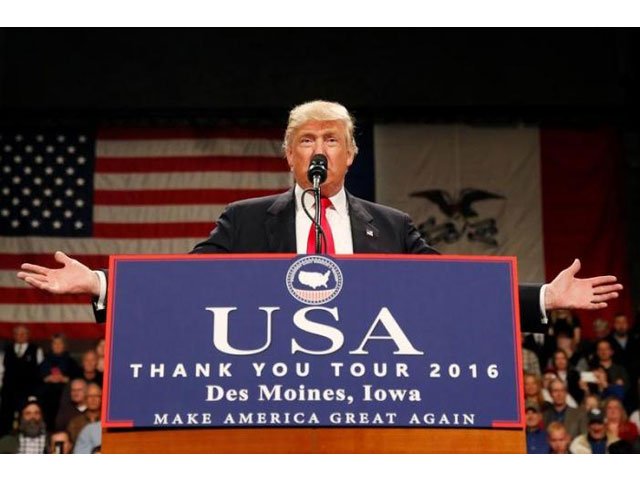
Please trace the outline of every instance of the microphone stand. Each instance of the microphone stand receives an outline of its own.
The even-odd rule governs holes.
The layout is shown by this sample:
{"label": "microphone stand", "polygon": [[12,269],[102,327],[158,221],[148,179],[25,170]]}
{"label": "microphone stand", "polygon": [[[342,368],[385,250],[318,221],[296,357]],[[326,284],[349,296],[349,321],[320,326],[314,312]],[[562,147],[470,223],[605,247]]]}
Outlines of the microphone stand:
{"label": "microphone stand", "polygon": [[316,254],[322,254],[321,235],[321,204],[320,183],[320,179],[319,175],[314,175],[313,180],[313,186],[315,205],[315,213],[314,218],[315,236]]}

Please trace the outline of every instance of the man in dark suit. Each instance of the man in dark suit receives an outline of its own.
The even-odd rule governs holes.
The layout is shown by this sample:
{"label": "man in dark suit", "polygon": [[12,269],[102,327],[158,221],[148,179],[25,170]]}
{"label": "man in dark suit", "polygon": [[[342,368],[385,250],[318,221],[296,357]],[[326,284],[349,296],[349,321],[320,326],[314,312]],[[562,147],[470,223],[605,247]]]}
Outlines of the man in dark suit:
{"label": "man in dark suit", "polygon": [[[302,191],[311,187],[307,174],[312,156],[323,154],[328,160],[327,177],[320,187],[323,199],[323,216],[331,246],[327,253],[349,254],[354,253],[389,253],[430,254],[438,253],[426,244],[406,214],[397,210],[353,197],[344,189],[344,179],[358,151],[353,133],[354,127],[353,120],[345,107],[335,102],[314,101],[297,106],[291,111],[283,145],[286,158],[295,180],[295,188],[280,195],[240,201],[230,205],[221,216],[209,239],[197,245],[191,253],[310,253],[315,251],[315,240],[312,236],[311,221],[304,212],[303,203],[312,208]],[[617,297],[622,286],[615,283],[615,277],[607,276],[588,279],[576,279],[575,275],[581,267],[577,259],[570,267],[562,272],[548,285],[522,286],[520,292],[522,325],[525,331],[545,331],[545,310],[557,308],[604,308],[607,300]],[[102,272],[94,272],[58,251],[55,258],[65,265],[62,269],[50,269],[25,263],[18,276],[31,285],[55,293],[89,293],[97,297],[97,315],[100,320],[101,309],[106,293],[106,278]]]}

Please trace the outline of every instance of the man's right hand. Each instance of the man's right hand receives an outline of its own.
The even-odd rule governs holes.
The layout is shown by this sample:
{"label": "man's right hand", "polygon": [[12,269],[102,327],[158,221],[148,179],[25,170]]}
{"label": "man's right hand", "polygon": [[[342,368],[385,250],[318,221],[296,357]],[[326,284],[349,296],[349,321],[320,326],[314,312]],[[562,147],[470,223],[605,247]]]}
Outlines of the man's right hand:
{"label": "man's right hand", "polygon": [[100,283],[96,273],[80,262],[69,257],[61,251],[57,251],[54,256],[55,260],[64,266],[58,269],[50,269],[42,266],[25,263],[21,265],[21,270],[16,276],[32,286],[56,294],[89,294],[97,297],[100,293]]}

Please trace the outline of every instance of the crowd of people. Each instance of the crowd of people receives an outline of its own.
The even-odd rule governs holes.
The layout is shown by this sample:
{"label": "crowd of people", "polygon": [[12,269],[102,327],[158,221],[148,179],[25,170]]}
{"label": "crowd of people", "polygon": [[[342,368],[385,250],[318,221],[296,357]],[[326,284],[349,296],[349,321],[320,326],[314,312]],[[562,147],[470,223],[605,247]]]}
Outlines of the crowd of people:
{"label": "crowd of people", "polygon": [[1,353],[3,357],[0,370],[0,453],[98,453],[101,446],[101,423],[104,340],[100,340],[95,346],[81,353],[78,361],[68,350],[68,344],[64,335],[59,334],[53,335],[47,352],[30,340],[28,326],[18,325],[13,332],[13,342],[8,343]]}
{"label": "crowd of people", "polygon": [[[551,313],[549,334],[524,334],[522,340],[527,453],[640,453],[640,333],[637,323],[633,330],[626,315],[616,314],[611,324],[599,319],[594,324],[595,340],[583,340],[579,319],[570,311],[561,310]],[[101,445],[101,429],[100,422],[102,395],[104,340],[78,355],[79,361],[69,352],[65,336],[58,334],[52,337],[47,353],[30,340],[28,326],[20,325],[14,329],[14,337],[1,352],[3,358],[0,364],[0,453],[98,453]]]}
{"label": "crowd of people", "polygon": [[524,397],[526,413],[526,437],[528,453],[640,453],[640,416],[639,412],[640,382],[640,333],[637,322],[632,330],[627,315],[617,314],[610,323],[598,318],[593,325],[595,339],[584,340],[579,318],[569,310],[558,310],[551,313],[549,335],[532,334],[523,336]]}

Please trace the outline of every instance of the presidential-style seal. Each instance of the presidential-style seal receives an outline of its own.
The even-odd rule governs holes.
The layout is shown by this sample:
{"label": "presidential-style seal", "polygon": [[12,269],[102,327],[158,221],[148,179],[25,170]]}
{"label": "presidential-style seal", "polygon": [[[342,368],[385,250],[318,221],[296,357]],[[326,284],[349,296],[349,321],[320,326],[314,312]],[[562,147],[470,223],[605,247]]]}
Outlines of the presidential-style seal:
{"label": "presidential-style seal", "polygon": [[286,279],[286,283],[289,293],[297,300],[308,305],[319,305],[327,303],[336,298],[340,292],[343,284],[343,278],[342,273],[337,264],[327,257],[319,256],[307,256],[298,260],[291,265],[287,272]]}

